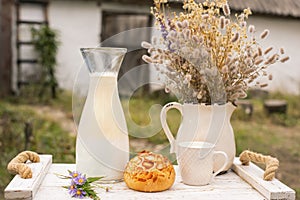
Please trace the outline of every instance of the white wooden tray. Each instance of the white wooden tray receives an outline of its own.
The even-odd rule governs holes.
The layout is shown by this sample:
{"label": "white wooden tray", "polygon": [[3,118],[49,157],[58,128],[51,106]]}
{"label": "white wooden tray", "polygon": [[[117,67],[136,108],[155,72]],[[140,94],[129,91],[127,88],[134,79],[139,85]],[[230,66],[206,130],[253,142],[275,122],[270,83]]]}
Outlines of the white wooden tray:
{"label": "white wooden tray", "polygon": [[[237,157],[232,167],[235,172],[229,171],[228,173],[216,177],[212,184],[205,186],[188,186],[182,183],[179,171],[178,166],[174,166],[177,176],[174,184],[168,191],[153,193],[146,193],[134,191],[127,188],[125,182],[109,185],[113,188],[110,192],[106,192],[101,189],[97,189],[96,191],[102,199],[144,199],[200,199],[204,200],[223,199],[237,200],[244,199],[254,200],[275,199],[280,199],[295,200],[295,191],[291,189],[276,179],[269,181],[263,181],[263,170],[251,163],[249,166],[242,166]],[[72,199],[67,190],[61,187],[69,184],[69,180],[58,178],[54,173],[63,174],[67,174],[67,170],[75,170],[75,164],[51,164],[52,160],[52,156],[48,155],[40,155],[42,163],[30,163],[33,170],[33,179],[21,179],[17,174],[5,190],[5,199],[24,199],[45,200]]]}

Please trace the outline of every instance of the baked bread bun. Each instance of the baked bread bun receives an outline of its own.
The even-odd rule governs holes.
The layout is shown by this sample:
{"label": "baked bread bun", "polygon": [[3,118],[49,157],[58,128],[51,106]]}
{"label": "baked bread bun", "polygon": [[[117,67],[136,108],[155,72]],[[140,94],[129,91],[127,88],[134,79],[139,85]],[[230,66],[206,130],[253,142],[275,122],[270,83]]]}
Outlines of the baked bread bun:
{"label": "baked bread bun", "polygon": [[125,169],[124,174],[124,180],[128,187],[134,190],[146,192],[154,192],[163,191],[169,189],[173,184],[175,180],[175,171],[172,164],[167,158],[160,154],[156,154],[148,151],[143,151],[129,161]]}

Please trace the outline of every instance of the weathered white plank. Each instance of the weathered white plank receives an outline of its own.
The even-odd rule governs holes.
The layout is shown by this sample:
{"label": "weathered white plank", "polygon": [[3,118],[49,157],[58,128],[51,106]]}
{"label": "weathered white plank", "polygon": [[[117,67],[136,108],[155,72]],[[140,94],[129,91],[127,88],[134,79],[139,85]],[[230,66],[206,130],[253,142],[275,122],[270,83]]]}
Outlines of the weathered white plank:
{"label": "weathered white plank", "polygon": [[249,166],[243,166],[239,160],[239,158],[235,158],[234,163],[232,168],[236,173],[264,196],[268,199],[274,200],[277,199],[281,199],[294,200],[295,198],[295,191],[290,188],[276,179],[274,179],[271,181],[264,181],[263,179],[263,175],[264,171],[251,162]]}
{"label": "weathered white plank", "polygon": [[[178,199],[182,198],[193,199],[221,199],[221,198],[237,200],[243,199],[262,200],[265,198],[239,177],[235,173],[231,171],[221,176],[217,176],[215,180],[210,185],[202,186],[189,186],[182,183],[180,175],[178,172],[178,166],[174,166],[177,176],[174,185],[169,190],[155,193],[145,193],[132,190],[128,188],[124,182],[105,185],[113,188],[108,192],[106,192],[102,189],[96,189],[96,191],[102,199],[135,199]],[[69,179],[61,179],[56,176],[55,173],[67,175],[67,170],[75,170],[75,164],[53,164],[43,182],[34,200],[67,199],[72,199],[69,195],[67,190],[61,187],[71,184]]]}
{"label": "weathered white plank", "polygon": [[52,163],[52,155],[40,155],[40,162],[38,163],[32,163],[30,162],[26,164],[32,169],[33,175],[31,179],[23,179],[18,175],[15,176],[9,184],[4,191],[5,200],[6,199],[27,199],[25,200],[33,199],[35,195],[38,191],[40,185],[47,173]]}
{"label": "weathered white plank", "polygon": [[58,186],[60,187],[65,186],[70,184],[70,180],[68,179],[64,179],[58,178],[56,174],[64,175],[68,175],[68,171],[67,170],[75,171],[76,167],[76,165],[74,164],[52,164],[52,165],[48,171],[48,172],[42,184],[41,183],[41,187],[53,187]]}
{"label": "weathered white plank", "polygon": [[[107,192],[99,189],[96,190],[101,200],[129,200],[134,199],[138,200],[163,199],[191,199],[214,200],[219,199],[242,200],[240,199],[248,200],[246,199],[253,200],[266,200],[263,196],[256,192],[252,192],[256,190],[251,188],[247,190],[229,190],[225,188],[221,190],[206,190],[208,191],[201,190],[192,192],[188,190],[183,191],[169,190],[161,192],[151,193],[146,193],[130,190],[123,187],[123,190],[117,190],[114,186],[111,191]],[[70,197],[67,190],[63,189],[59,187],[41,187],[38,194],[36,195],[35,200],[52,200],[57,199],[70,200],[75,199]]]}

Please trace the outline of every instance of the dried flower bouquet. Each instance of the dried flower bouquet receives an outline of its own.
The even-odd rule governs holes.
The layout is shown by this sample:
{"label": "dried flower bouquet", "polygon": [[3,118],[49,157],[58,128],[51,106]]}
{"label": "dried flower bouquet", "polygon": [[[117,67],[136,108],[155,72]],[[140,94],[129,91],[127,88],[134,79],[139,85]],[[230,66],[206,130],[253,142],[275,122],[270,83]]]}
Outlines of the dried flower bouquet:
{"label": "dried flower bouquet", "polygon": [[265,70],[271,65],[277,62],[285,62],[290,58],[284,55],[284,48],[278,50],[271,47],[263,49],[260,43],[269,35],[269,30],[264,30],[257,38],[254,25],[247,25],[247,20],[252,11],[248,8],[241,13],[231,17],[230,9],[227,0],[207,0],[202,3],[198,3],[193,0],[183,0],[183,7],[184,11],[179,13],[171,12],[167,8],[167,0],[155,0],[151,11],[155,18],[161,33],[160,37],[154,36],[151,43],[146,42],[142,42],[142,47],[147,48],[150,56],[144,55],[143,60],[154,65],[158,71],[166,76],[166,92],[172,91],[179,95],[179,100],[189,103],[222,104],[228,102],[233,102],[240,98],[246,98],[246,92],[250,85],[256,85],[262,87],[267,87],[267,82],[261,83],[257,81],[258,77],[264,76],[271,80],[273,76]]}

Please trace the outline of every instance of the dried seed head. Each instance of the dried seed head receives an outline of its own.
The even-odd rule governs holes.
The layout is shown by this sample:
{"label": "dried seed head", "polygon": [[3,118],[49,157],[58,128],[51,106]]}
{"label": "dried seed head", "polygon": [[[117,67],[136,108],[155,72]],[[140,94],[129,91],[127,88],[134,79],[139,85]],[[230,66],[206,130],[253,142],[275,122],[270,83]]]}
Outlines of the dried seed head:
{"label": "dried seed head", "polygon": [[262,56],[262,51],[261,47],[258,47],[258,56]]}
{"label": "dried seed head", "polygon": [[267,29],[266,29],[261,33],[260,37],[261,39],[265,39],[269,34],[269,30]]}
{"label": "dried seed head", "polygon": [[222,16],[220,18],[220,23],[219,27],[220,25],[220,29],[224,29],[225,27],[225,18],[226,17]]}
{"label": "dried seed head", "polygon": [[269,80],[271,81],[273,78],[272,74],[269,74],[268,79]]}
{"label": "dried seed head", "polygon": [[250,78],[256,79],[258,76],[259,75],[255,74]]}
{"label": "dried seed head", "polygon": [[237,98],[246,98],[247,96],[247,95],[244,91],[239,93],[239,97]]}
{"label": "dried seed head", "polygon": [[249,33],[254,33],[255,31],[255,26],[253,25],[249,25],[248,30]]}
{"label": "dried seed head", "polygon": [[200,53],[199,49],[195,49],[192,54],[194,58],[199,58],[200,56],[201,58]]}
{"label": "dried seed head", "polygon": [[182,37],[183,40],[185,37],[183,32],[179,32],[178,35],[179,41]]}
{"label": "dried seed head", "polygon": [[261,64],[263,61],[263,59],[259,57],[259,58],[255,60],[254,64],[257,65]]}
{"label": "dried seed head", "polygon": [[252,57],[253,53],[251,51],[247,51],[247,55],[248,57]]}
{"label": "dried seed head", "polygon": [[203,37],[200,37],[199,39],[199,43],[202,44],[204,40]]}
{"label": "dried seed head", "polygon": [[227,3],[223,5],[223,11],[224,15],[229,16],[230,14],[230,8],[228,4]]}
{"label": "dried seed head", "polygon": [[230,19],[225,19],[225,25],[228,25],[230,23]]}
{"label": "dried seed head", "polygon": [[240,20],[244,21],[245,17],[246,16],[242,13],[243,14],[240,14],[239,18]]}
{"label": "dried seed head", "polygon": [[260,87],[263,88],[268,86],[268,84],[266,82],[265,84],[261,84]]}
{"label": "dried seed head", "polygon": [[234,93],[233,96],[232,94],[230,98],[233,100],[234,100],[238,99],[240,94],[238,93]]}
{"label": "dried seed head", "polygon": [[185,19],[182,23],[183,28],[187,28],[189,26],[189,22],[186,20]]}
{"label": "dried seed head", "polygon": [[144,40],[141,44],[142,47],[146,49],[149,49],[153,46],[151,44],[145,41]]}
{"label": "dried seed head", "polygon": [[273,50],[273,47],[270,47],[268,48],[264,51],[265,56],[267,54],[272,50]]}
{"label": "dried seed head", "polygon": [[239,34],[240,33],[236,32],[231,40],[232,43],[235,43],[239,38]]}
{"label": "dried seed head", "polygon": [[189,29],[186,29],[184,32],[184,38],[186,39],[190,39],[191,33]]}
{"label": "dried seed head", "polygon": [[[189,49],[190,51],[189,47],[186,46],[181,48],[181,52],[185,55],[189,55],[189,51],[190,53]],[[182,56],[185,57],[187,56]]]}
{"label": "dried seed head", "polygon": [[244,73],[246,74],[250,74],[254,72],[255,70],[256,72],[256,68],[251,68],[247,69]]}
{"label": "dried seed head", "polygon": [[188,84],[189,82],[186,78],[183,80],[183,84]]}
{"label": "dried seed head", "polygon": [[158,38],[155,36],[154,35],[151,39],[151,43],[154,45],[158,44],[157,43]]}
{"label": "dried seed head", "polygon": [[153,63],[153,62],[152,58],[146,55],[143,55],[142,58],[145,62],[151,64],[149,63]]}
{"label": "dried seed head", "polygon": [[194,91],[192,95],[194,97],[198,96],[197,95],[197,92]]}
{"label": "dried seed head", "polygon": [[234,90],[239,91],[241,90],[243,86],[241,85],[235,85],[233,88]]}
{"label": "dried seed head", "polygon": [[244,20],[241,24],[241,27],[246,27],[247,26],[247,22],[245,21]]}
{"label": "dried seed head", "polygon": [[278,58],[278,54],[274,54],[273,56],[269,57],[267,61],[266,60],[265,64],[274,64]]}
{"label": "dried seed head", "polygon": [[157,59],[161,56],[158,54],[156,54],[152,56],[152,59]]}
{"label": "dried seed head", "polygon": [[197,95],[197,99],[201,99],[202,97],[202,95],[200,91]]}
{"label": "dried seed head", "polygon": [[255,80],[253,79],[249,79],[247,83],[249,84],[253,82]]}
{"label": "dried seed head", "polygon": [[290,58],[291,57],[287,56],[283,58],[279,61],[283,63],[289,60]]}
{"label": "dried seed head", "polygon": [[267,72],[265,71],[263,71],[263,76],[267,76]]}
{"label": "dried seed head", "polygon": [[198,43],[199,41],[199,40],[197,36],[193,35],[192,38],[193,42]]}
{"label": "dried seed head", "polygon": [[187,81],[191,81],[192,77],[190,74],[187,74],[185,77]]}
{"label": "dried seed head", "polygon": [[227,58],[225,63],[227,64],[225,65],[229,65],[231,61],[231,58],[227,57],[229,58]]}
{"label": "dried seed head", "polygon": [[165,60],[165,65],[170,66],[171,65],[171,61],[169,60]]}
{"label": "dried seed head", "polygon": [[202,20],[203,19],[205,20],[209,18],[209,15],[207,14],[203,14],[202,16]]}
{"label": "dried seed head", "polygon": [[243,11],[245,14],[247,18],[249,17],[247,16],[252,14],[252,13],[250,8],[246,8],[248,9],[244,9]]}
{"label": "dried seed head", "polygon": [[156,60],[152,59],[153,63],[156,64],[163,64],[164,60],[160,59]]}
{"label": "dried seed head", "polygon": [[252,61],[249,57],[245,59],[245,62],[249,67],[252,63]]}
{"label": "dried seed head", "polygon": [[222,71],[220,71],[224,74],[228,73],[228,67],[229,66],[225,65],[222,67]]}
{"label": "dried seed head", "polygon": [[175,40],[176,42],[177,36],[177,32],[176,32],[173,30],[171,30],[167,36],[167,40],[168,38],[169,40],[174,42]]}
{"label": "dried seed head", "polygon": [[168,93],[170,93],[170,91],[169,87],[166,86],[165,88],[165,92]]}
{"label": "dried seed head", "polygon": [[151,53],[155,52],[155,48],[150,48],[150,50],[149,48],[147,52],[151,54]]}
{"label": "dried seed head", "polygon": [[176,24],[178,28],[182,28],[183,26],[181,22],[179,20]]}

